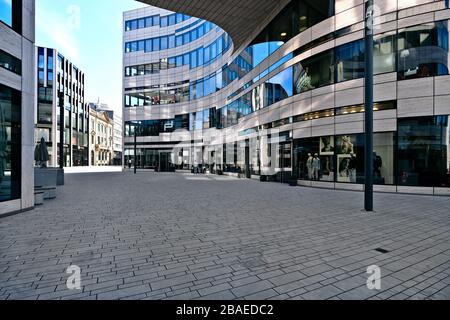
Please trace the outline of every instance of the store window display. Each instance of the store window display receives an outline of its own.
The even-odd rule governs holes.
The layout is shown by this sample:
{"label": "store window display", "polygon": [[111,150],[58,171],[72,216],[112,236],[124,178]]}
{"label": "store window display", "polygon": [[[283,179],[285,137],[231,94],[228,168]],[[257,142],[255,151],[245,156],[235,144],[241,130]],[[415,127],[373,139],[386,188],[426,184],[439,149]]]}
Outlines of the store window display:
{"label": "store window display", "polygon": [[421,117],[400,119],[398,122],[398,184],[410,186],[435,187],[450,187],[450,129],[449,122],[450,116],[432,116],[430,117]]}
{"label": "store window display", "polygon": [[320,137],[320,149],[321,171],[321,181],[327,181],[334,182],[334,153],[335,149],[334,140],[334,136],[328,137]]}
{"label": "store window display", "polygon": [[363,183],[364,171],[364,161],[363,154],[364,156],[363,135],[359,134],[360,135],[344,135],[336,137],[337,147],[337,182],[358,183]]}

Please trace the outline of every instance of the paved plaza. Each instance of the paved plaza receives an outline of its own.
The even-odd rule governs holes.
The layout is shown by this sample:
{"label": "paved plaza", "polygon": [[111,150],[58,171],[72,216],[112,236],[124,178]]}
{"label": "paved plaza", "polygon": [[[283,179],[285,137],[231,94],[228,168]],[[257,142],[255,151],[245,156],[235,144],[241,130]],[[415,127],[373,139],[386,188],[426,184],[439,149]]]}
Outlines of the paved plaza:
{"label": "paved plaza", "polygon": [[[56,200],[47,201],[35,210],[0,219],[0,299],[392,299],[450,299],[450,197],[375,194],[375,214],[363,214],[363,193],[357,192],[315,189],[218,176],[144,172],[127,173],[91,173],[66,175],[66,185],[58,189]],[[65,270],[72,264],[81,267],[81,290],[68,290],[66,283],[69,276]],[[368,290],[367,285],[367,266],[376,265],[381,268],[381,290]]]}

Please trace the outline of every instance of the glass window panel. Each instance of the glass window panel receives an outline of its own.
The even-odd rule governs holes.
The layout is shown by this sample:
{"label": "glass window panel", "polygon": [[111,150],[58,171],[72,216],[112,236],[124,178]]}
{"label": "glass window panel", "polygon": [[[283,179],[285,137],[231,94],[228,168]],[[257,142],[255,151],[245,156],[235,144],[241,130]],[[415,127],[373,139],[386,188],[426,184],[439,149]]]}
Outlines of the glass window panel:
{"label": "glass window panel", "polygon": [[283,100],[288,97],[292,96],[293,92],[292,83],[293,85],[293,74],[292,67],[289,67],[275,76],[268,80],[265,84],[265,102],[264,106],[268,106],[279,101]]}
{"label": "glass window panel", "polygon": [[145,41],[141,40],[143,41],[139,41],[138,44],[138,51],[144,51],[145,49]]}
{"label": "glass window panel", "polygon": [[168,25],[170,26],[176,24],[176,16],[177,15],[173,14],[169,16],[168,21]]}
{"label": "glass window panel", "polygon": [[152,63],[152,73],[159,73],[160,69],[160,63],[156,62],[158,63]]}
{"label": "glass window panel", "polygon": [[210,47],[208,47],[204,49],[204,64],[206,64],[210,62]]}
{"label": "glass window panel", "polygon": [[183,22],[183,14],[177,13],[176,16],[176,22],[177,24]]}
{"label": "glass window panel", "polygon": [[192,31],[191,29],[190,36],[190,40],[193,41],[197,40],[198,36],[197,29],[193,29]]}
{"label": "glass window panel", "polygon": [[8,201],[20,198],[21,192],[21,118],[21,93],[4,85],[0,85],[0,185],[2,186],[0,194],[0,202]]}
{"label": "glass window panel", "polygon": [[339,182],[360,183],[364,183],[364,146],[363,141],[364,137],[361,135],[344,135],[336,137],[336,157],[337,175],[336,181]]}
{"label": "glass window panel", "polygon": [[202,66],[204,63],[204,57],[203,48],[199,48],[197,53],[198,61],[198,66]]}
{"label": "glass window panel", "polygon": [[215,59],[217,56],[217,43],[214,42],[211,46],[211,59]]}
{"label": "glass window panel", "polygon": [[295,94],[296,94],[326,85],[332,84],[334,81],[334,76],[333,59],[334,55],[332,50],[330,50],[305,60],[294,66],[294,82]]}
{"label": "glass window panel", "polygon": [[205,32],[204,31],[204,24],[201,25],[201,26],[197,28],[198,30],[198,36],[199,38],[203,37]]}
{"label": "glass window panel", "polygon": [[186,65],[190,65],[190,55],[191,54],[187,53],[183,55],[183,64]]}
{"label": "glass window panel", "polygon": [[195,113],[195,127],[194,125],[195,130],[199,130],[203,129],[203,112],[200,111]]}
{"label": "glass window panel", "polygon": [[175,46],[175,37],[174,35],[170,35],[168,38],[168,48],[174,48]]}
{"label": "glass window panel", "polygon": [[222,37],[216,40],[217,48],[217,53],[218,55],[222,54],[223,50],[223,39]]}
{"label": "glass window panel", "polygon": [[176,44],[177,48],[178,46],[182,46],[183,44],[183,36],[181,35],[177,36],[176,37]]}
{"label": "glass window panel", "polygon": [[374,183],[378,185],[393,185],[395,182],[394,164],[395,146],[395,135],[392,131],[387,133],[374,133],[374,159],[373,163],[374,169]]}
{"label": "glass window panel", "polygon": [[153,72],[152,68],[152,64],[146,64],[145,67],[145,74],[148,75],[152,74]]}
{"label": "glass window panel", "polygon": [[141,19],[139,19],[138,22],[138,29],[146,28],[145,27],[145,19],[143,18]]}
{"label": "glass window panel", "polygon": [[160,40],[160,50],[166,50],[168,47],[168,37],[161,37]]}
{"label": "glass window panel", "polygon": [[170,58],[168,60],[168,68],[172,68],[176,67],[176,58],[174,57]]}
{"label": "glass window panel", "polygon": [[154,51],[159,51],[160,49],[160,38],[155,38],[152,40],[153,42],[152,46],[153,50]]}
{"label": "glass window panel", "polygon": [[396,32],[392,32],[374,36],[374,74],[378,74],[390,72],[394,72],[396,64]]}
{"label": "glass window panel", "polygon": [[152,27],[153,25],[153,17],[147,17],[145,21],[145,25],[148,29],[148,27]]}
{"label": "glass window panel", "polygon": [[153,48],[152,41],[153,40],[149,39],[145,41],[145,52],[152,52]]}
{"label": "glass window panel", "polygon": [[398,119],[398,185],[433,187],[450,187],[450,141],[449,116],[437,116],[433,117],[425,117]]}
{"label": "glass window panel", "polygon": [[196,68],[197,66],[197,51],[192,51],[190,54],[190,68]]}
{"label": "glass window panel", "polygon": [[410,27],[400,30],[398,34],[398,74],[399,80],[444,75],[448,75],[448,58],[449,52],[448,20],[438,22]]}
{"label": "glass window panel", "polygon": [[251,61],[254,63],[252,65],[254,69],[257,65],[258,65],[269,56],[269,47],[267,42],[263,43],[262,43],[251,46],[248,50],[250,53],[252,57]]}
{"label": "glass window panel", "polygon": [[189,43],[190,41],[190,33],[188,32],[184,34],[183,35],[183,44],[185,45]]}
{"label": "glass window panel", "polygon": [[207,109],[203,110],[203,129],[209,129],[210,127],[210,109]]}
{"label": "glass window panel", "polygon": [[223,76],[222,71],[221,71],[216,74],[216,91],[218,91],[223,88]]}
{"label": "glass window panel", "polygon": [[168,17],[166,16],[164,17],[160,17],[160,26],[163,27],[167,27],[168,23]]}
{"label": "glass window panel", "polygon": [[197,84],[194,82],[193,81],[190,85],[190,99],[191,101],[197,98]]}
{"label": "glass window panel", "polygon": [[137,67],[138,71],[138,76],[143,76],[145,73],[145,65],[141,65]]}
{"label": "glass window panel", "polygon": [[365,58],[364,49],[364,40],[359,40],[337,47],[335,50],[335,57],[336,65],[335,63],[336,75],[336,82],[340,82],[364,77]]}
{"label": "glass window panel", "polygon": [[179,55],[181,56],[177,56],[176,59],[176,65],[177,67],[181,67],[183,64],[183,56]]}
{"label": "glass window panel", "polygon": [[212,26],[210,22],[205,22],[204,29],[205,27],[205,34],[209,32],[210,31]]}

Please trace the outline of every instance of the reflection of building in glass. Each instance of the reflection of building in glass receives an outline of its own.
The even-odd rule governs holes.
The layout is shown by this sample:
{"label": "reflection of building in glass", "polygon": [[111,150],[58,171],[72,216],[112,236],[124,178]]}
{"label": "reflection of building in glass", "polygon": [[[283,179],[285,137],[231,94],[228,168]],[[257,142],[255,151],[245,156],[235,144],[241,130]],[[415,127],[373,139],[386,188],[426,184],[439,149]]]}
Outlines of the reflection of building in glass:
{"label": "reflection of building in glass", "polygon": [[[50,157],[49,166],[54,167],[59,167],[60,137],[60,131],[63,126],[63,159],[64,167],[81,166],[87,166],[89,157],[88,152],[88,136],[89,114],[87,105],[84,100],[84,73],[54,49],[37,47],[37,88],[35,142],[38,143],[43,136],[46,141]],[[61,94],[63,105],[60,105],[60,98]],[[61,115],[63,115],[63,123],[61,123]]]}
{"label": "reflection of building in glass", "polygon": [[[362,190],[364,179],[364,71],[363,6],[352,5],[343,0],[291,0],[279,12],[275,12],[244,41],[238,37],[237,47],[223,29],[196,18],[151,7],[124,13],[124,91],[125,157],[136,161],[140,167],[161,169],[161,162],[168,168],[187,169],[198,168],[202,171],[281,181],[297,179],[301,185]],[[449,140],[444,133],[449,131],[450,100],[449,49],[448,19],[422,13],[419,0],[416,4],[393,3],[382,9],[380,21],[391,21],[393,16],[412,17],[399,28],[396,23],[385,24],[374,36],[375,101],[374,174],[377,191],[409,191],[442,194],[449,193]],[[196,1],[198,14],[207,19],[201,8],[202,1]],[[308,160],[315,161],[315,170],[308,171]],[[137,137],[137,156],[134,156],[134,133]],[[443,3],[436,3],[436,12],[442,9]],[[157,4],[173,8],[173,3]],[[188,13],[195,17],[195,10],[190,8]],[[221,17],[211,17],[213,23]]]}

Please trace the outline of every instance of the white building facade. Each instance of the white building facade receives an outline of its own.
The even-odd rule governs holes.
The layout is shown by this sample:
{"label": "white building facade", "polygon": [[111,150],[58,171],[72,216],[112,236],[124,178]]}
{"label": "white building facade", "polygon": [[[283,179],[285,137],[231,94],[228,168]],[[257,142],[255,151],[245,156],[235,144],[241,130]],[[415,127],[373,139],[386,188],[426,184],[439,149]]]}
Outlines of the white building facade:
{"label": "white building facade", "polygon": [[90,166],[107,166],[112,165],[114,154],[114,121],[110,117],[106,111],[97,110],[93,108],[89,108],[90,118],[90,139],[89,144]]}

